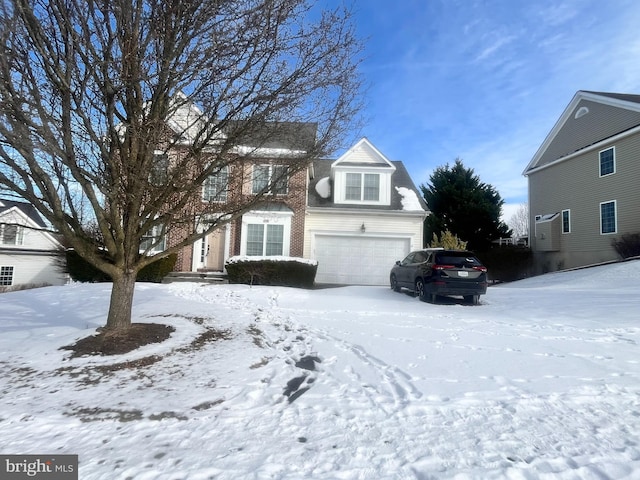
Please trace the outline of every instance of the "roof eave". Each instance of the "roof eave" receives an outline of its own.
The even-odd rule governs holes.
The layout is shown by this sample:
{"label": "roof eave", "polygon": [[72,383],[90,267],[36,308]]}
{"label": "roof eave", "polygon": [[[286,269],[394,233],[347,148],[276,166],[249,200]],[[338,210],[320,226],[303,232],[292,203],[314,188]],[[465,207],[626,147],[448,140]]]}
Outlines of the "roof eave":
{"label": "roof eave", "polygon": [[525,176],[536,169],[536,164],[544,154],[546,150],[557,134],[571,116],[576,107],[580,101],[585,100],[591,101],[607,105],[640,112],[640,103],[615,98],[595,92],[579,90],[574,96],[563,112],[562,114],[537,151],[532,159],[522,173]]}

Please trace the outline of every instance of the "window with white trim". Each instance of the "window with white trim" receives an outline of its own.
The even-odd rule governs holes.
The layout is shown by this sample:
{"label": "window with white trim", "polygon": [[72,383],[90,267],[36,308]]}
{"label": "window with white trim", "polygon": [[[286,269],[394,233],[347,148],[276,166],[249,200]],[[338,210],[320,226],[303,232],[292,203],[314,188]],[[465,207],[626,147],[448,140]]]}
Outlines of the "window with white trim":
{"label": "window with white trim", "polygon": [[600,216],[601,234],[609,234],[617,232],[617,208],[616,201],[600,202]]}
{"label": "window with white trim", "polygon": [[13,285],[14,267],[12,266],[0,266],[0,286],[9,286]]}
{"label": "window with white trim", "polygon": [[608,148],[599,152],[599,165],[600,177],[609,175],[614,174],[616,170],[615,159],[615,147]]}
{"label": "window with white trim", "polygon": [[282,256],[284,253],[283,249],[284,243],[284,225],[280,224],[248,224],[247,229],[246,256]]}
{"label": "window with white trim", "polygon": [[293,214],[292,210],[269,210],[259,211],[257,210],[246,213],[242,218],[241,236],[240,255],[255,256],[289,256],[291,244],[291,226]]}
{"label": "window with white trim", "polygon": [[364,173],[346,173],[345,180],[345,200],[351,201],[378,202],[380,199],[380,174]]}
{"label": "window with white trim", "polygon": [[228,195],[228,167],[225,166],[216,172],[208,176],[203,185],[203,201],[208,202],[223,202],[227,201]]}
{"label": "window with white trim", "polygon": [[22,245],[24,238],[24,228],[21,226],[13,224],[0,224],[0,244],[7,245]]}
{"label": "window with white trim", "polygon": [[158,253],[164,251],[166,247],[166,237],[163,231],[163,225],[156,225],[143,235],[139,250],[141,253],[146,252],[150,254]]}
{"label": "window with white trim", "polygon": [[567,209],[562,211],[562,234],[566,234],[571,232],[570,215],[570,210]]}
{"label": "window with white trim", "polygon": [[269,194],[280,195],[284,195],[288,193],[288,181],[287,166],[281,165],[253,165],[252,186],[252,194],[258,194],[264,192]]}

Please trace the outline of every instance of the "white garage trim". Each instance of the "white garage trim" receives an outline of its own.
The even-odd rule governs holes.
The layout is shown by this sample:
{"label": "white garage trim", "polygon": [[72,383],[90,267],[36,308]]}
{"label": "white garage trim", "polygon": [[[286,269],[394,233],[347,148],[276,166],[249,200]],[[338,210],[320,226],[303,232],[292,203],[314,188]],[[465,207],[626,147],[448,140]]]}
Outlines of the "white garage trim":
{"label": "white garage trim", "polygon": [[311,246],[313,258],[318,261],[318,269],[315,282],[320,283],[350,285],[388,285],[389,272],[395,261],[403,258],[409,253],[412,237],[408,235],[400,236],[392,234],[362,234],[327,232],[311,232]]}

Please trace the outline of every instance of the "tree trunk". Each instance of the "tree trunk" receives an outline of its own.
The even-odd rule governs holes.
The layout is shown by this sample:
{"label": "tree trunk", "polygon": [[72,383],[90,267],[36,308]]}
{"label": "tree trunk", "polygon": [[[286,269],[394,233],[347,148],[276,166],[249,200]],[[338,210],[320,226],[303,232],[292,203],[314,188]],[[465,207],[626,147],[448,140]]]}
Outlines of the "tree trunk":
{"label": "tree trunk", "polygon": [[105,329],[112,331],[122,331],[128,329],[131,325],[131,317],[136,277],[136,272],[125,272],[113,278],[113,284],[107,321]]}

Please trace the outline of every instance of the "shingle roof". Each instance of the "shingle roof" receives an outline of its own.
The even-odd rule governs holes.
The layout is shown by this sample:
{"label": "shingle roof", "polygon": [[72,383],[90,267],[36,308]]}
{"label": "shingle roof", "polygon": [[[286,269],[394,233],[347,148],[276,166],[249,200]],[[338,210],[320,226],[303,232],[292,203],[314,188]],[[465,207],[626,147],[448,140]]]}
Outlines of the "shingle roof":
{"label": "shingle roof", "polygon": [[0,214],[10,209],[15,207],[19,209],[26,215],[35,222],[41,227],[46,228],[46,225],[34,206],[29,203],[5,199],[0,199]]}
{"label": "shingle roof", "polygon": [[615,93],[609,92],[583,91],[586,93],[607,97],[619,100],[631,102],[640,104],[640,95],[634,94]]}
{"label": "shingle roof", "polygon": [[[333,160],[321,159],[313,161],[314,177],[310,183],[308,201],[308,207],[318,207],[371,210],[391,211],[395,210],[399,211],[403,211],[402,198],[395,188],[404,187],[413,190],[417,195],[421,205],[424,210],[428,212],[428,208],[418,189],[416,188],[405,167],[401,161],[391,161],[396,169],[391,178],[391,201],[389,206],[379,205],[335,204],[333,200],[333,194],[328,198],[323,198],[316,190],[317,183],[324,178],[330,177]],[[332,194],[333,192],[333,182],[331,182]]]}

